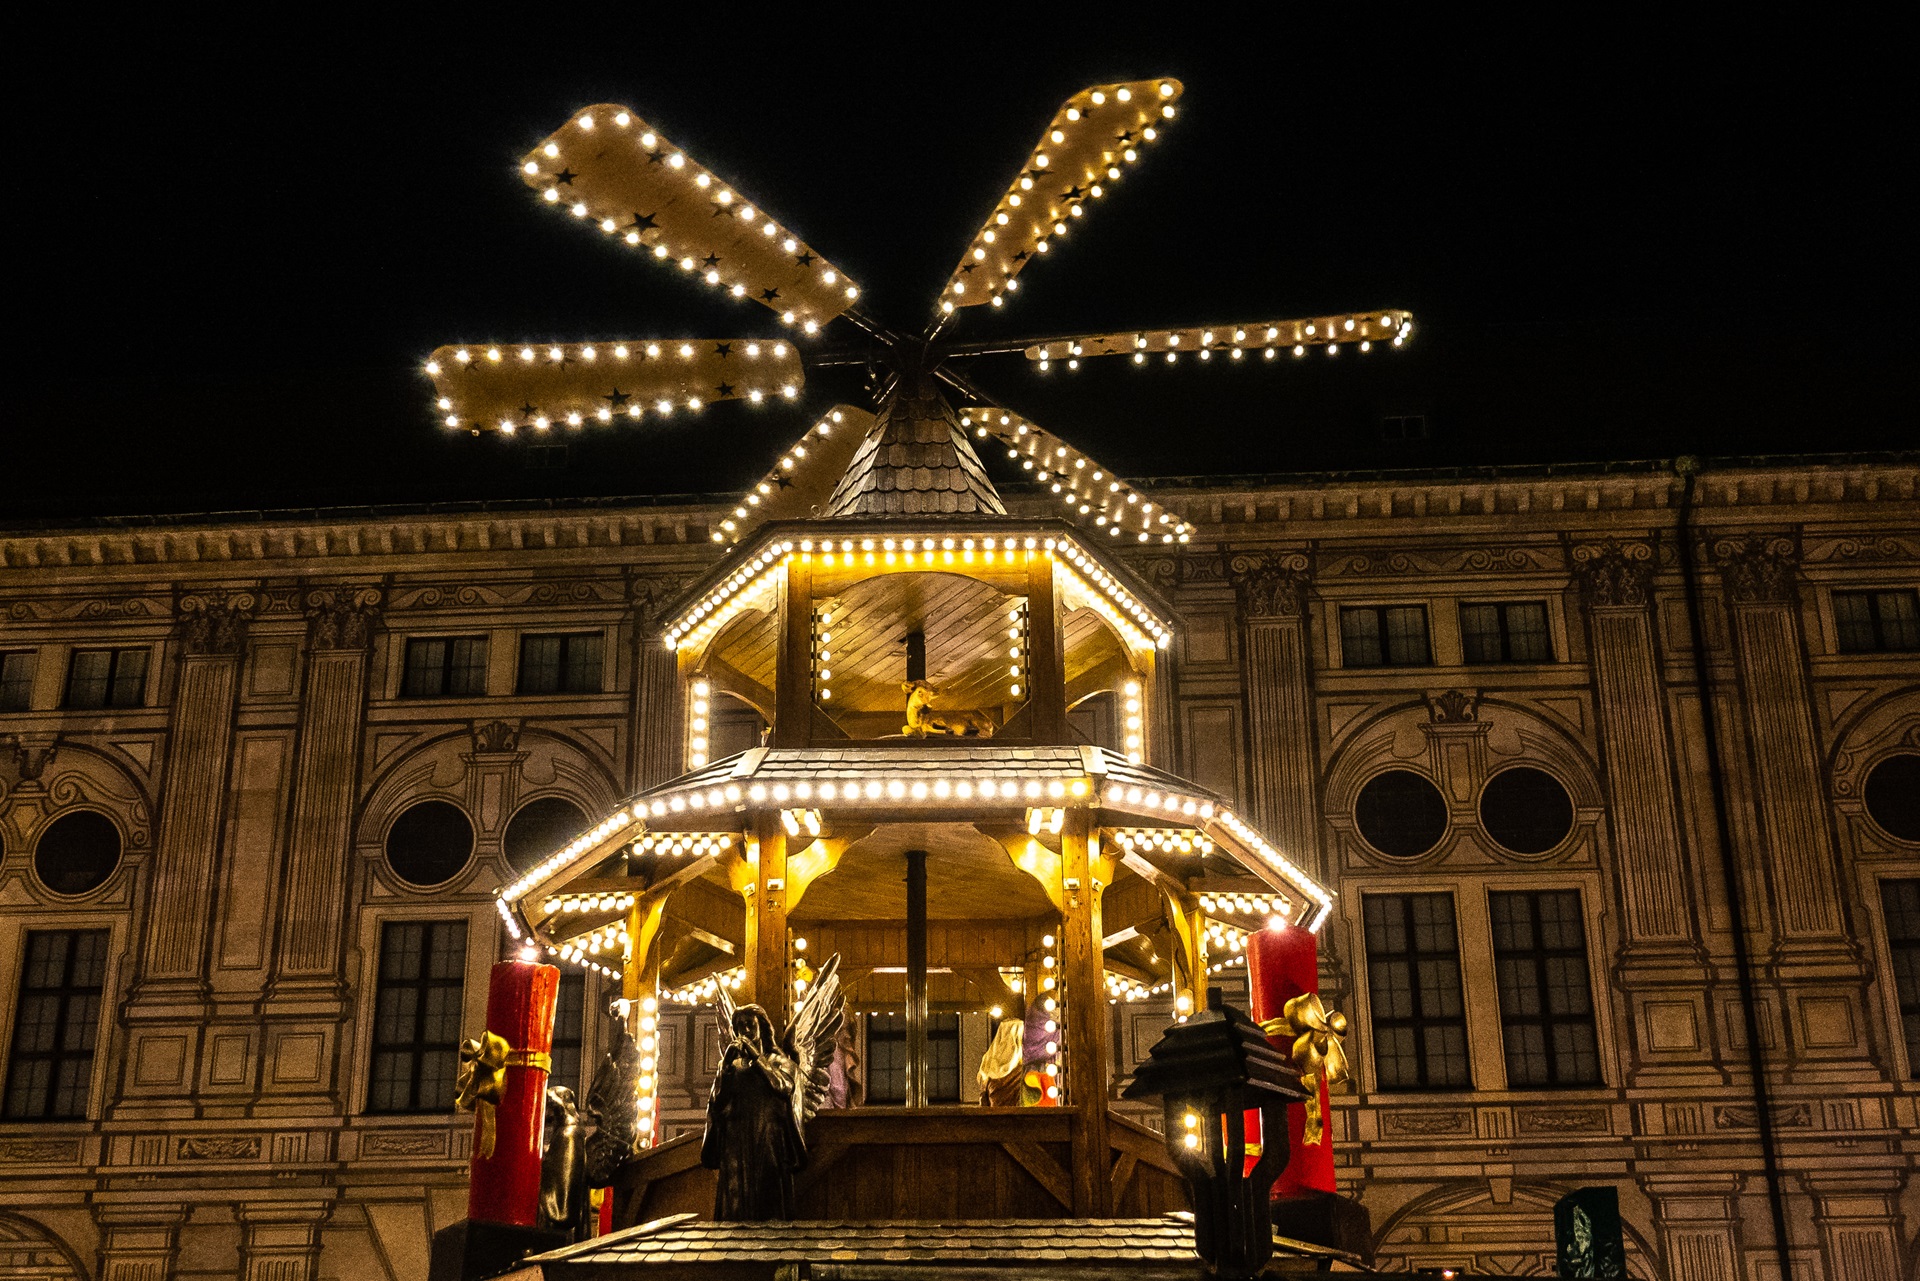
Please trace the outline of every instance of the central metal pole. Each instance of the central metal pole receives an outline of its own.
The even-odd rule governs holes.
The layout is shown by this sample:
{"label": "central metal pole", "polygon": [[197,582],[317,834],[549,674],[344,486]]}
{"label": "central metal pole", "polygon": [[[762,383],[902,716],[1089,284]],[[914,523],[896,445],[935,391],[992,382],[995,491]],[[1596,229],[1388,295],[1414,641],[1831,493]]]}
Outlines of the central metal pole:
{"label": "central metal pole", "polygon": [[927,1107],[927,931],[926,908],[926,851],[910,850],[906,852],[906,1107]]}

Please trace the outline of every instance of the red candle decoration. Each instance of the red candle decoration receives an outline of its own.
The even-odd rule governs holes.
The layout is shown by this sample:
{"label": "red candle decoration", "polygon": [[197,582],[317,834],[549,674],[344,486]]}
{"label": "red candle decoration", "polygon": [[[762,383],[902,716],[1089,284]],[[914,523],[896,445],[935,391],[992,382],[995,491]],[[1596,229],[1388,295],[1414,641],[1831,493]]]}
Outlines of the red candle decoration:
{"label": "red candle decoration", "polygon": [[[1312,932],[1292,924],[1255,930],[1248,938],[1246,950],[1252,1019],[1261,1024],[1281,1018],[1287,1001],[1302,994],[1318,994],[1317,938]],[[1324,1120],[1322,1140],[1313,1144],[1304,1143],[1306,1104],[1292,1104],[1287,1107],[1290,1147],[1290,1160],[1273,1187],[1274,1198],[1336,1191],[1328,1087],[1324,1080],[1319,1083],[1320,1109]],[[1268,1039],[1291,1058],[1292,1038],[1282,1033]]]}
{"label": "red candle decoration", "polygon": [[486,1021],[486,1033],[505,1042],[503,1082],[498,1102],[478,1104],[471,1166],[468,1217],[472,1220],[537,1227],[546,1085],[549,1076],[559,969],[519,959],[495,963],[490,973]]}

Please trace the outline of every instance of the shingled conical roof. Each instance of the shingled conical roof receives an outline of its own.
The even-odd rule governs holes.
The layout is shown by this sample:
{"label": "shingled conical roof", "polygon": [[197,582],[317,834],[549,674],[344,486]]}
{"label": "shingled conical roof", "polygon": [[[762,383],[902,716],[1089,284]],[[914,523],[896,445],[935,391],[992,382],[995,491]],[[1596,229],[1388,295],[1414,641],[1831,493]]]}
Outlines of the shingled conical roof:
{"label": "shingled conical roof", "polygon": [[822,514],[829,516],[955,513],[1007,513],[949,404],[937,393],[904,391],[894,394],[857,449]]}

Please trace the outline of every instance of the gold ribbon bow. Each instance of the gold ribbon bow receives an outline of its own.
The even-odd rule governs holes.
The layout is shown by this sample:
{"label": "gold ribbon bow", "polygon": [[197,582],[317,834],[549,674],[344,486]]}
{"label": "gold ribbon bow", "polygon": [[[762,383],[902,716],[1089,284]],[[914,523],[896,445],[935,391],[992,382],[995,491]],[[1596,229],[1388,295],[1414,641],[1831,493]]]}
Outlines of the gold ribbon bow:
{"label": "gold ribbon bow", "polygon": [[1325,1141],[1324,1118],[1320,1101],[1320,1084],[1324,1081],[1331,1090],[1350,1075],[1342,1040],[1349,1026],[1345,1014],[1327,1009],[1317,994],[1306,993],[1287,1000],[1280,1018],[1267,1020],[1261,1026],[1270,1035],[1292,1037],[1291,1057],[1310,1096],[1306,1099],[1302,1143],[1314,1146]]}
{"label": "gold ribbon bow", "polygon": [[456,1107],[461,1110],[475,1112],[479,1127],[478,1150],[482,1158],[491,1158],[495,1148],[495,1108],[504,1098],[505,1071],[512,1053],[507,1039],[486,1030],[479,1040],[469,1039],[462,1042],[459,1051],[460,1064],[457,1079]]}

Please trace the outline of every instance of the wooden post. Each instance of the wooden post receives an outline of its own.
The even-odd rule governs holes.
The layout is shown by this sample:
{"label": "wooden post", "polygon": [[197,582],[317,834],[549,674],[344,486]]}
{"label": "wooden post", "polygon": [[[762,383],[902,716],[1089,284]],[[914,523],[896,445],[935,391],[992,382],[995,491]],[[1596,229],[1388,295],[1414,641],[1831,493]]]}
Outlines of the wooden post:
{"label": "wooden post", "polygon": [[1066,1095],[1073,1117],[1073,1216],[1081,1218],[1104,1218],[1112,1214],[1107,1084],[1109,1016],[1104,981],[1101,897],[1090,852],[1088,809],[1069,809],[1062,835],[1062,877],[1064,904],[1060,957],[1065,987],[1064,1031]]}
{"label": "wooden post", "polygon": [[753,893],[747,897],[746,965],[750,999],[764,1009],[776,1030],[784,1027],[790,1009],[792,992],[788,962],[786,895],[787,838],[776,811],[763,811],[754,816],[759,849]]}
{"label": "wooden post", "polygon": [[781,641],[776,663],[775,691],[776,709],[769,743],[777,747],[804,747],[810,742],[812,718],[812,604],[811,559],[797,554],[785,558],[785,590],[781,604],[779,623]]}
{"label": "wooden post", "polygon": [[1028,554],[1028,652],[1029,718],[1035,743],[1064,743],[1070,741],[1066,711],[1064,646],[1054,581],[1055,567],[1052,555],[1036,552]]}
{"label": "wooden post", "polygon": [[927,932],[926,909],[926,852],[919,850],[906,850],[906,1015],[907,1057],[906,1107],[927,1107]]}

